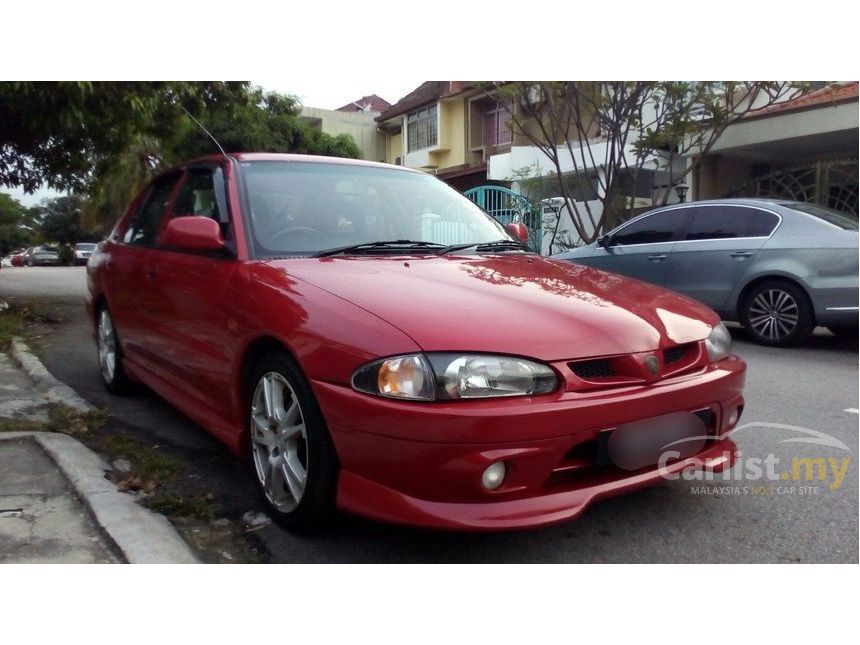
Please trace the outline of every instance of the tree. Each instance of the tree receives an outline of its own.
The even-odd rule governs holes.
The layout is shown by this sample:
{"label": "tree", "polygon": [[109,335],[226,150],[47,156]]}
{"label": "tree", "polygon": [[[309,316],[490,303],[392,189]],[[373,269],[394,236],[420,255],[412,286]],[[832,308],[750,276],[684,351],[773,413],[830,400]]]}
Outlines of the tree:
{"label": "tree", "polygon": [[[357,158],[362,153],[350,136],[342,135],[335,137],[313,129],[300,119],[298,103],[294,97],[275,93],[265,93],[258,87],[248,92],[248,100],[244,102],[212,104],[195,116],[213,135],[227,152],[255,151],[262,152],[286,152]],[[174,138],[165,141],[165,158],[171,163],[184,159],[217,152],[215,145],[193,120],[188,119],[181,124]]]}
{"label": "tree", "polygon": [[84,200],[80,195],[69,195],[46,200],[40,208],[41,220],[41,229],[43,237],[49,241],[56,242],[63,245],[76,243],[89,237],[81,224],[81,216]]}
{"label": "tree", "polygon": [[537,147],[550,163],[558,191],[570,215],[577,236],[587,243],[593,241],[631,211],[642,171],[646,166],[663,176],[665,186],[652,197],[652,205],[666,204],[673,188],[692,173],[726,128],[754,110],[765,107],[802,91],[801,86],[788,82],[634,82],[616,81],[578,82],[529,82],[491,83],[491,91],[498,99],[512,103],[511,126],[515,134]]}
{"label": "tree", "polygon": [[[241,100],[223,100],[206,103],[194,115],[227,152],[249,151],[306,153],[356,158],[360,156],[360,150],[350,136],[344,135],[336,137],[315,130],[300,120],[297,100],[291,96],[264,92],[258,88],[247,88]],[[155,173],[182,160],[219,152],[217,146],[196,123],[185,114],[176,121],[174,129],[159,136],[140,134],[130,138],[123,149],[113,154],[111,163],[89,184],[87,201],[83,213],[83,223],[95,231],[106,232],[114,224],[136,194]]]}
{"label": "tree", "polygon": [[0,193],[0,255],[5,255],[14,250],[31,245],[35,240],[38,227],[34,211],[26,207],[10,195],[5,193]]}
{"label": "tree", "polygon": [[59,190],[86,191],[96,179],[110,171],[116,159],[132,141],[141,136],[160,138],[173,136],[184,118],[183,107],[193,113],[216,103],[242,104],[249,100],[247,82],[1,82],[0,87],[0,185],[19,186],[31,193],[43,184]]}

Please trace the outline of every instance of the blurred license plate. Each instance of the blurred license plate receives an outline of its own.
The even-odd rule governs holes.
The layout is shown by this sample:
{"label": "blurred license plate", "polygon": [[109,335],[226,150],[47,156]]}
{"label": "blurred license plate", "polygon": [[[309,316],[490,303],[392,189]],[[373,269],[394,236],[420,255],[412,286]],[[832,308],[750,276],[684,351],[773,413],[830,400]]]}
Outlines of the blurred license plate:
{"label": "blurred license plate", "polygon": [[632,471],[661,463],[668,463],[695,455],[702,450],[708,437],[706,427],[701,416],[692,413],[680,412],[637,421],[621,425],[612,430],[601,433],[597,439],[596,462],[598,466],[611,464],[619,468]]}

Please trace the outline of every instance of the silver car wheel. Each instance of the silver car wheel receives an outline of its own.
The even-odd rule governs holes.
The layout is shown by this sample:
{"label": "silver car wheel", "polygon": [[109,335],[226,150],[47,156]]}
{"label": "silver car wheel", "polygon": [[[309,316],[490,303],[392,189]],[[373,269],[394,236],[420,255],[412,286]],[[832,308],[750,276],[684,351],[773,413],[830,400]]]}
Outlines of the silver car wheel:
{"label": "silver car wheel", "polygon": [[761,292],[750,302],[748,314],[749,324],[758,335],[771,341],[777,341],[787,338],[797,327],[799,319],[799,309],[797,303],[790,293],[780,289],[773,288]]}
{"label": "silver car wheel", "polygon": [[102,376],[106,383],[112,383],[116,372],[116,362],[117,358],[116,347],[116,338],[112,321],[110,315],[106,309],[100,312],[98,331],[98,350]]}
{"label": "silver car wheel", "polygon": [[252,398],[250,425],[252,451],[257,477],[268,500],[279,512],[290,512],[298,506],[305,492],[308,477],[307,436],[303,413],[294,390],[283,376],[276,372],[268,372],[259,379]]}

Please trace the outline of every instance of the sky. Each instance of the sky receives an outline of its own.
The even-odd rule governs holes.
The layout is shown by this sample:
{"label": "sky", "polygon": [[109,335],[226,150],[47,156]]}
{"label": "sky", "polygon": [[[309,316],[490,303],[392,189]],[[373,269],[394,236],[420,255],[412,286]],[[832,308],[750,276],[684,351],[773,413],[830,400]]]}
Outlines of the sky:
{"label": "sky", "polygon": [[[252,81],[252,84],[261,86],[266,90],[298,96],[304,106],[328,109],[335,109],[349,102],[371,94],[376,94],[393,104],[423,82],[419,80],[356,80],[336,80],[328,77],[316,79],[307,79],[299,81],[284,80],[268,81]],[[31,195],[27,195],[20,189],[0,188],[3,192],[7,192],[26,206],[36,205],[43,199],[57,196],[61,193],[48,189],[42,189]]]}

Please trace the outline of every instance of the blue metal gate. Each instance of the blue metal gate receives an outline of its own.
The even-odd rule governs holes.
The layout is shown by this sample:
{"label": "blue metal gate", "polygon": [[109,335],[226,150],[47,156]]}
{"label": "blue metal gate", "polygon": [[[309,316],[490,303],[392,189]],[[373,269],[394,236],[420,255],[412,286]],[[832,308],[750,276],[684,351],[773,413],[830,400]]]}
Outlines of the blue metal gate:
{"label": "blue metal gate", "polygon": [[540,254],[542,246],[542,210],[539,203],[535,203],[522,195],[504,187],[489,185],[476,187],[465,191],[464,195],[482,208],[495,219],[504,225],[513,222],[521,222],[529,229],[529,247]]}

